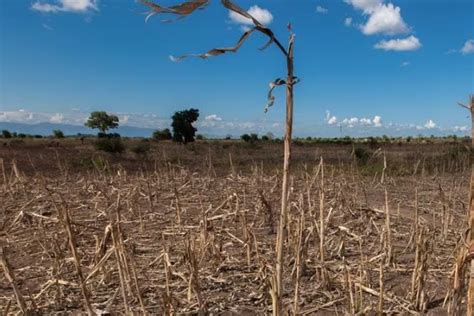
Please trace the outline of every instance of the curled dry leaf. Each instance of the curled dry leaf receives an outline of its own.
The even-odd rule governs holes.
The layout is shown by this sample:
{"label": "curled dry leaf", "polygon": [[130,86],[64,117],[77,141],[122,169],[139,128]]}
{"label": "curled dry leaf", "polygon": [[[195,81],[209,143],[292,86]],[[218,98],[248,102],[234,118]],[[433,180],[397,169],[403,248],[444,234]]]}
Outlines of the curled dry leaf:
{"label": "curled dry leaf", "polygon": [[[154,2],[147,0],[140,0],[142,3],[150,8],[150,10],[145,20],[146,21],[151,17],[157,14],[162,13],[167,13],[181,15],[180,19],[192,13],[198,9],[202,9],[208,4],[209,0],[195,0],[184,2],[180,4],[174,6],[168,7],[164,7],[154,3]],[[171,20],[164,20],[169,22]]]}
{"label": "curled dry leaf", "polygon": [[[286,81],[280,78],[278,78],[269,84],[270,89],[268,93],[268,101],[267,105],[264,110],[265,113],[269,111],[267,110],[274,104],[275,98],[273,95],[273,91],[275,87],[283,85],[287,84],[286,83]],[[298,83],[301,80],[297,77],[293,77],[292,83],[293,85]]]}
{"label": "curled dry leaf", "polygon": [[286,84],[286,81],[280,78],[278,78],[269,84],[269,88],[270,87],[268,94],[268,101],[267,105],[264,110],[265,114],[271,106],[273,106],[275,98],[272,93],[275,87],[280,86]]}
{"label": "curled dry leaf", "polygon": [[236,52],[242,45],[245,41],[256,29],[256,27],[245,32],[240,38],[236,45],[232,47],[216,48],[212,49],[205,53],[199,54],[189,54],[176,57],[174,56],[170,56],[170,60],[174,62],[178,62],[188,57],[197,57],[205,59],[212,56],[217,56],[223,54],[227,52]]}

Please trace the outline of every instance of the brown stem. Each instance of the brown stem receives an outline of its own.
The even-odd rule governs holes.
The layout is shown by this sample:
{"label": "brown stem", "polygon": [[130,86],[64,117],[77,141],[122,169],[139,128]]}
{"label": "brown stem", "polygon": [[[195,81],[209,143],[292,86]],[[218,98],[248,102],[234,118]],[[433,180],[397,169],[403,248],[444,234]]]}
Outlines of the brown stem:
{"label": "brown stem", "polygon": [[[284,158],[283,171],[282,190],[281,207],[276,249],[277,256],[276,269],[276,284],[277,282],[276,293],[279,307],[279,311],[281,311],[281,307],[283,290],[283,282],[282,278],[283,266],[283,245],[286,225],[288,201],[289,181],[289,177],[291,153],[292,125],[293,123],[293,43],[294,39],[293,35],[290,35],[289,45],[287,59],[287,70],[288,72],[286,88],[286,129],[284,141]],[[277,315],[278,311],[274,310],[272,314]]]}

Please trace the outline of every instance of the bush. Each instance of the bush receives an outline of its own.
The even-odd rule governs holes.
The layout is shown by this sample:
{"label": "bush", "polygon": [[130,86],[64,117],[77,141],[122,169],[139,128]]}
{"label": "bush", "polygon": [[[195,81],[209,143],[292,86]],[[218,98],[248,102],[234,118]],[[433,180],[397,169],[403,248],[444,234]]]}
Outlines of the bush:
{"label": "bush", "polygon": [[372,153],[368,150],[362,147],[356,147],[354,151],[354,154],[358,162],[364,165],[367,164],[367,163],[372,155]]}
{"label": "bush", "polygon": [[12,138],[12,134],[7,130],[2,130],[2,134],[3,138]]}
{"label": "bush", "polygon": [[251,138],[250,135],[246,134],[244,134],[240,137],[243,141],[248,142],[252,139]]}
{"label": "bush", "polygon": [[64,138],[64,134],[61,130],[57,129],[55,129],[54,131],[53,129],[53,134],[54,138],[59,138],[57,139]]}
{"label": "bush", "polygon": [[143,141],[139,143],[134,145],[130,150],[134,153],[138,155],[145,155],[149,153],[151,149],[151,147],[149,143],[145,141]]}
{"label": "bush", "polygon": [[164,140],[170,140],[172,139],[172,135],[169,129],[167,127],[166,129],[154,131],[152,135],[153,140],[157,141]]}
{"label": "bush", "polygon": [[27,135],[23,133],[19,133],[18,136],[20,138],[26,138],[27,136]]}
{"label": "bush", "polygon": [[202,134],[198,134],[197,136],[196,134],[196,139],[199,140],[204,140],[205,138]]}
{"label": "bush", "polygon": [[122,141],[120,137],[109,137],[105,138],[100,138],[95,142],[95,146],[97,150],[99,150],[111,153],[121,153],[125,150],[125,146]]}

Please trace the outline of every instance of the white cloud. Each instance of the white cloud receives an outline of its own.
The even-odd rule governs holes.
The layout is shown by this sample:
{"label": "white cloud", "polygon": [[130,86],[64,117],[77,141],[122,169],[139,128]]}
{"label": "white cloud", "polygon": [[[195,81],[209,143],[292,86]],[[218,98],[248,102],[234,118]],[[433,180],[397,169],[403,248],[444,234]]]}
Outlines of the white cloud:
{"label": "white cloud", "polygon": [[464,56],[465,55],[469,54],[474,53],[474,39],[471,39],[466,41],[462,49],[461,48],[461,52]]}
{"label": "white cloud", "polygon": [[410,62],[406,61],[404,62],[402,62],[401,67],[408,67],[410,64]]}
{"label": "white cloud", "polygon": [[367,14],[373,12],[376,7],[380,5],[383,1],[384,0],[345,0],[343,1],[351,5],[355,8],[361,10],[362,10]]}
{"label": "white cloud", "polygon": [[222,121],[222,118],[215,114],[212,114],[205,117],[206,122],[207,121]]}
{"label": "white cloud", "polygon": [[328,9],[323,7],[319,5],[316,8],[316,12],[322,14],[327,14],[329,10]]}
{"label": "white cloud", "polygon": [[56,5],[52,5],[48,3],[44,3],[36,2],[32,4],[31,9],[34,10],[46,13],[54,13],[58,12],[60,7]]}
{"label": "white cloud", "polygon": [[37,11],[45,13],[71,12],[78,13],[84,13],[93,10],[98,11],[98,0],[58,0],[57,4],[53,4],[46,2],[41,1],[37,1],[32,4],[31,9]]}
{"label": "white cloud", "polygon": [[382,125],[382,120],[381,116],[375,115],[372,121],[372,123],[373,123],[375,127],[381,127]]}
{"label": "white cloud", "polygon": [[452,131],[459,132],[457,131],[461,132],[465,132],[469,130],[470,129],[466,126],[454,126],[452,129],[454,130]]}
{"label": "white cloud", "polygon": [[352,25],[352,22],[354,20],[350,17],[346,17],[344,21],[344,25],[348,27]]}
{"label": "white cloud", "polygon": [[327,110],[326,113],[325,121],[328,123],[326,124],[333,125],[337,124],[337,117],[335,116],[331,116],[330,111]]}
{"label": "white cloud", "polygon": [[409,32],[409,28],[404,21],[401,15],[401,11],[400,7],[395,6],[390,3],[386,4],[381,4],[376,7],[370,14],[369,18],[366,24],[361,26],[362,32],[367,35],[371,35],[379,33],[390,35],[394,35]]}
{"label": "white cloud", "polygon": [[[268,10],[258,7],[260,6],[255,5],[250,7],[250,8],[247,12],[251,15],[257,20],[264,25],[266,25],[270,24],[273,20],[273,15]],[[253,22],[249,19],[233,11],[230,11],[229,16],[231,20],[237,23],[251,25],[253,25]]]}
{"label": "white cloud", "polygon": [[337,124],[337,117],[335,116],[331,116],[327,121],[327,122],[329,125],[333,125]]}
{"label": "white cloud", "polygon": [[375,115],[372,119],[365,117],[359,118],[357,117],[345,118],[341,121],[337,120],[336,116],[330,114],[330,112],[326,110],[326,115],[325,120],[328,125],[336,125],[345,126],[350,128],[357,127],[382,127],[382,119],[380,115]]}
{"label": "white cloud", "polygon": [[436,128],[436,123],[430,119],[431,120],[429,120],[425,123],[424,128],[428,129],[432,129]]}
{"label": "white cloud", "polygon": [[60,113],[56,113],[50,118],[49,122],[52,123],[62,123],[64,119],[64,115]]}
{"label": "white cloud", "polygon": [[383,40],[377,43],[374,47],[377,49],[382,49],[387,51],[391,50],[396,51],[413,51],[419,49],[422,45],[417,37],[416,37],[412,35],[408,37],[401,39]]}
{"label": "white cloud", "polygon": [[124,123],[125,124],[129,122],[130,116],[128,115],[123,115],[123,116],[119,118],[120,123]]}

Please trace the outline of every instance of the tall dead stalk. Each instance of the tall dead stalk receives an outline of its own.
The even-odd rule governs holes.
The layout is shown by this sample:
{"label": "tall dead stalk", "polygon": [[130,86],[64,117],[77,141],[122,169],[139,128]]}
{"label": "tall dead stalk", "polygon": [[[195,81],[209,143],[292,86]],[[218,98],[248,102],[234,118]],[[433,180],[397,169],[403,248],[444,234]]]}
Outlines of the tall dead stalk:
{"label": "tall dead stalk", "polygon": [[61,211],[60,216],[62,222],[67,232],[70,249],[74,259],[75,268],[79,279],[81,291],[83,296],[85,308],[86,308],[88,315],[95,315],[90,302],[89,296],[84,279],[81,268],[80,260],[78,252],[77,253],[75,234],[74,236],[72,225],[71,227],[71,222],[69,210],[65,207],[57,209]]}
{"label": "tall dead stalk", "polygon": [[459,103],[459,105],[469,110],[471,115],[471,148],[470,152],[471,174],[470,184],[469,199],[469,232],[467,238],[468,251],[466,257],[466,264],[470,262],[470,275],[468,292],[467,315],[474,315],[474,95],[470,95],[470,104],[469,106]]}
{"label": "tall dead stalk", "polygon": [[[268,95],[268,101],[265,112],[274,104],[274,97],[272,93],[276,86],[286,85],[286,127],[284,141],[284,154],[281,205],[279,224],[276,243],[276,292],[274,296],[278,302],[273,305],[278,307],[272,311],[275,316],[280,314],[283,291],[283,261],[284,237],[286,230],[286,220],[288,216],[288,202],[289,180],[291,153],[292,132],[293,118],[293,86],[300,80],[294,74],[294,35],[291,30],[291,24],[287,24],[290,34],[287,48],[284,48],[275,36],[272,30],[265,26],[250,14],[233,3],[229,0],[220,0],[223,6],[253,23],[254,27],[245,32],[240,38],[236,45],[232,47],[215,48],[200,54],[191,54],[175,57],[171,57],[172,61],[180,61],[189,57],[196,57],[205,59],[212,56],[216,56],[230,52],[236,53],[242,45],[253,32],[257,31],[265,35],[269,38],[268,42],[261,48],[262,50],[274,43],[283,54],[286,60],[287,72],[286,80],[279,78],[270,83],[270,89]],[[152,16],[158,14],[165,13],[177,15],[179,19],[184,18],[197,10],[200,10],[209,4],[209,0],[193,0],[169,7],[164,7],[147,0],[141,0],[142,3],[150,8],[146,21]]]}
{"label": "tall dead stalk", "polygon": [[[13,289],[17,302],[23,314],[27,315],[28,311],[26,303],[23,297],[16,284],[16,282],[14,274],[11,268],[6,256],[6,252],[4,248],[0,248],[0,264],[1,264],[4,271],[5,276],[8,281]],[[5,312],[5,315],[7,315],[7,312]]]}

